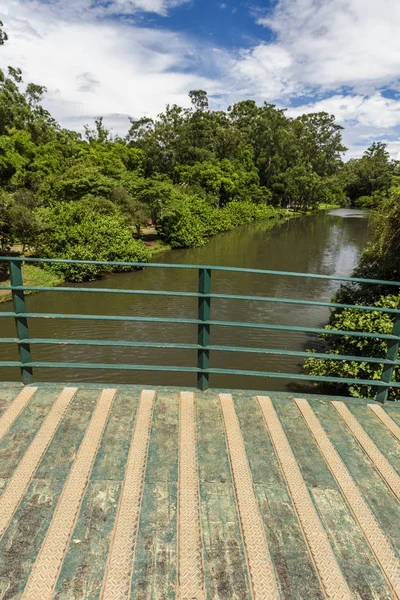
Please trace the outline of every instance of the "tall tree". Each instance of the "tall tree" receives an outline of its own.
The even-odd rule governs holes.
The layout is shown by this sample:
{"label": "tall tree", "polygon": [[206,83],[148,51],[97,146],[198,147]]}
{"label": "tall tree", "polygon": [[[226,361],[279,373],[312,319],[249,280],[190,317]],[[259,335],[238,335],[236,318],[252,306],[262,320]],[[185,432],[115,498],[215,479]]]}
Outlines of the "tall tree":
{"label": "tall tree", "polygon": [[361,159],[355,159],[351,160],[345,165],[341,176],[347,193],[352,202],[363,196],[371,196],[377,192],[387,193],[392,184],[392,179],[398,169],[398,162],[391,160],[386,144],[381,142],[373,142],[370,147],[366,150]]}
{"label": "tall tree", "polygon": [[0,21],[0,46],[5,44],[4,43],[8,40],[8,36],[7,34],[4,30],[3,28],[4,26],[2,21]]}
{"label": "tall tree", "polygon": [[193,90],[189,92],[189,97],[195,110],[203,111],[208,110],[209,106],[209,102],[207,92],[203,90]]}
{"label": "tall tree", "polygon": [[95,128],[91,130],[90,126],[86,125],[84,127],[85,133],[85,137],[89,144],[96,142],[102,144],[109,140],[110,136],[110,131],[104,126],[103,121],[103,117],[101,116],[95,119]]}
{"label": "tall tree", "polygon": [[342,142],[342,133],[343,127],[336,123],[334,116],[324,112],[306,114],[296,118],[293,122],[293,126],[298,144],[304,163],[311,165],[316,174],[322,177],[336,174],[339,170],[342,164],[342,155],[347,149]]}

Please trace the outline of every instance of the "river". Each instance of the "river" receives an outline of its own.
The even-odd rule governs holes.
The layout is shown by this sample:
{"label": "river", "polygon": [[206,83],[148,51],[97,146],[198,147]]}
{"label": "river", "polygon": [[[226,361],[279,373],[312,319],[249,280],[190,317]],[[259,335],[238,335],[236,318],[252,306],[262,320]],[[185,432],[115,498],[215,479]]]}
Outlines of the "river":
{"label": "river", "polygon": [[[338,209],[287,220],[271,229],[261,223],[243,227],[211,239],[208,244],[200,248],[170,251],[156,257],[156,262],[216,265],[348,276],[356,264],[360,253],[368,242],[368,213],[351,209]],[[89,294],[48,292],[28,296],[27,307],[28,312],[138,315],[174,317],[183,316],[196,318],[197,299],[100,294]],[[167,325],[136,323],[30,319],[30,337],[123,340],[139,341],[197,343],[197,331],[194,325]],[[269,296],[329,301],[339,284],[329,281],[225,272],[214,272],[211,290],[216,293]],[[196,352],[187,350],[145,349],[69,346],[33,346],[33,360],[44,361],[155,364],[196,366]],[[329,310],[319,307],[215,299],[212,303],[212,320],[245,321],[315,327],[324,326],[329,317]],[[76,381],[118,383],[132,383],[195,386],[195,374],[86,370],[35,369],[35,378],[39,381]],[[138,272],[114,275],[86,286],[111,288],[197,291],[197,272],[183,269],[146,269]],[[222,327],[212,327],[211,344],[303,350],[317,339],[311,334]],[[301,373],[302,359],[268,355],[214,352],[211,356],[210,367]],[[299,388],[293,381],[235,376],[213,375],[210,382],[212,387],[282,390],[310,389],[310,383]],[[16,347],[1,344],[0,354],[1,360],[18,360]],[[12,319],[2,319],[2,337],[12,337],[16,334]],[[0,369],[1,380],[19,380],[18,369]],[[2,304],[1,311],[10,310],[10,304]]]}

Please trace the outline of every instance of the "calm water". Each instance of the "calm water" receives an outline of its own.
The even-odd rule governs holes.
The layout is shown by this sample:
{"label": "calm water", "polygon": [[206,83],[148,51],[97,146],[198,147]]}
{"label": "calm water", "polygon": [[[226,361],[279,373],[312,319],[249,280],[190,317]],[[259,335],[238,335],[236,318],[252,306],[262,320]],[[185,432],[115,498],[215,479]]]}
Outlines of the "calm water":
{"label": "calm water", "polygon": [[[288,220],[269,230],[262,224],[244,227],[215,238],[202,248],[167,252],[157,258],[157,262],[218,265],[349,276],[368,240],[368,213],[349,209],[340,209]],[[197,304],[196,299],[50,292],[27,297],[27,308],[29,312],[137,315],[196,318]],[[191,325],[161,325],[136,323],[30,320],[30,337],[122,340],[197,343],[196,327]],[[212,291],[218,293],[243,294],[329,301],[339,284],[334,282],[285,277],[219,272],[213,274]],[[92,347],[33,346],[33,360],[47,361],[183,365],[196,366],[196,351]],[[244,321],[316,327],[324,325],[329,317],[329,311],[323,308],[256,302],[212,300],[212,320]],[[195,385],[195,374],[136,372],[123,371],[36,369],[35,376],[38,381],[79,381],[181,385]],[[197,291],[197,273],[180,269],[147,269],[140,272],[116,275],[87,285],[91,287],[116,287],[127,289],[181,290]],[[303,350],[316,340],[315,335],[222,327],[212,327],[211,344]],[[287,372],[301,372],[302,359],[268,355],[213,352],[210,367]],[[293,381],[216,375],[211,377],[211,387],[221,387],[280,390],[307,389],[306,384],[300,389]],[[1,319],[3,337],[14,337],[14,325],[11,319]],[[1,359],[18,360],[15,347],[0,347]],[[1,370],[2,380],[19,380],[19,372],[15,369]],[[1,311],[10,310],[10,304],[2,304]]]}

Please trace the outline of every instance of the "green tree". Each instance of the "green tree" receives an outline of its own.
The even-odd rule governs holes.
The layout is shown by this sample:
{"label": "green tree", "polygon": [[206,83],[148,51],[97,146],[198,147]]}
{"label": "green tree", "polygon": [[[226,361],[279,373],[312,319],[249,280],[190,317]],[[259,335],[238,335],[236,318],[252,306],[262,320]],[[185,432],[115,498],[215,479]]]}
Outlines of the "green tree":
{"label": "green tree", "polygon": [[118,205],[128,225],[133,225],[138,236],[139,234],[140,236],[141,228],[147,224],[151,216],[151,210],[148,204],[142,202],[136,198],[132,197],[130,193],[124,188],[117,188],[112,192],[111,197],[112,201]]}
{"label": "green tree", "polygon": [[296,139],[290,128],[290,120],[285,115],[285,111],[266,103],[259,108],[253,100],[246,100],[238,103],[228,109],[231,127],[237,128],[242,138],[252,149],[254,157],[254,163],[258,171],[261,185],[273,189],[279,179],[279,175],[296,163],[296,156],[298,152],[295,147]]}
{"label": "green tree", "polygon": [[187,166],[180,165],[175,169],[180,183],[185,186],[191,186],[198,194],[204,191],[206,196],[210,203],[218,206],[223,206],[230,201],[236,199],[249,199],[249,190],[251,186],[258,186],[259,181],[257,172],[255,168],[250,172],[245,171],[241,166],[233,163],[227,159],[219,161],[208,161],[198,162],[193,165]]}
{"label": "green tree", "polygon": [[110,135],[110,131],[104,126],[103,122],[103,118],[102,116],[95,119],[95,127],[96,128],[92,129],[87,125],[84,126],[86,140],[90,143],[88,144],[97,143],[102,144],[109,140]]}
{"label": "green tree", "polygon": [[[38,209],[37,216],[41,224],[41,231],[35,244],[42,257],[60,258],[78,260],[89,260],[135,262],[147,262],[149,258],[149,253],[142,241],[133,239],[122,215],[110,201],[93,198],[69,203],[63,202],[58,203],[54,207]],[[94,265],[72,265],[56,264],[49,267],[71,281],[79,281],[96,278],[105,272],[115,271],[116,267],[105,267]],[[126,267],[121,267],[117,270],[131,270]]]}
{"label": "green tree", "polygon": [[29,167],[29,165],[34,158],[36,153],[36,147],[31,138],[31,134],[28,131],[13,129],[6,135],[0,135],[0,185],[7,186],[7,184],[13,184],[20,180],[23,174]]}
{"label": "green tree", "polygon": [[189,97],[195,110],[202,111],[208,110],[209,106],[208,96],[206,91],[202,90],[194,90],[189,92]]}
{"label": "green tree", "polygon": [[336,123],[334,116],[324,112],[306,114],[296,118],[292,124],[300,151],[303,163],[310,165],[315,173],[321,177],[330,176],[337,174],[342,164],[342,155],[347,149],[342,142],[342,133],[343,127]]}
{"label": "green tree", "polygon": [[13,195],[0,189],[0,238],[2,246],[9,246],[17,244],[22,244],[24,252],[26,246],[33,246],[37,235],[39,231],[39,224],[35,216],[34,211],[36,203],[35,196],[28,191],[20,190]]}
{"label": "green tree", "polygon": [[51,175],[43,182],[38,191],[38,196],[41,200],[42,204],[53,204],[59,202],[79,200],[88,195],[102,196],[109,199],[112,190],[118,186],[118,182],[113,178],[105,176],[98,167],[87,166],[85,163],[77,163],[75,166],[71,167],[61,175]]}
{"label": "green tree", "polygon": [[10,211],[11,207],[15,204],[12,195],[0,189],[0,236],[1,248],[2,248],[8,245],[12,242],[11,236],[12,222],[11,224]]}
{"label": "green tree", "polygon": [[[392,189],[388,198],[382,201],[372,214],[371,225],[371,241],[361,255],[358,266],[352,273],[352,277],[393,281],[400,281],[400,187]],[[344,303],[364,303],[371,304],[381,296],[390,294],[393,290],[391,286],[360,284],[342,285],[334,300]]]}
{"label": "green tree", "polygon": [[0,46],[6,44],[4,43],[8,40],[8,36],[6,32],[4,31],[3,26],[4,26],[2,21],[0,21]]}
{"label": "green tree", "polygon": [[327,197],[326,192],[326,187],[322,178],[312,170],[311,166],[299,165],[287,170],[285,176],[285,199],[287,204],[296,210],[300,210],[304,211],[316,208],[320,202],[325,202]]}
{"label": "green tree", "polygon": [[11,206],[9,211],[10,225],[10,232],[13,243],[18,243],[22,245],[22,253],[25,253],[26,246],[31,247],[35,246],[40,230],[40,225],[33,211],[27,206],[23,204],[16,203]]}
{"label": "green tree", "polygon": [[181,194],[170,207],[168,212],[161,221],[161,231],[164,238],[172,248],[183,248],[204,245],[205,239],[209,232],[208,228],[211,221],[214,210],[207,201],[197,198]]}
{"label": "green tree", "polygon": [[[344,165],[341,175],[342,182],[346,192],[352,203],[358,205],[358,199],[367,196],[373,198],[371,202],[373,205],[377,205],[383,197],[387,196],[389,190],[393,183],[393,179],[398,169],[397,162],[391,160],[390,156],[387,150],[387,145],[381,142],[374,142],[365,152],[361,159],[353,159]],[[374,199],[373,195],[378,193]],[[365,199],[363,203],[365,206]]]}
{"label": "green tree", "polygon": [[45,91],[44,86],[37,86],[29,83],[24,93],[20,89],[23,82],[21,69],[8,66],[8,75],[0,70],[0,135],[6,134],[9,129],[25,130],[29,132],[34,143],[43,143],[55,137],[60,129],[56,122],[51,116],[49,112],[43,108],[39,102]]}

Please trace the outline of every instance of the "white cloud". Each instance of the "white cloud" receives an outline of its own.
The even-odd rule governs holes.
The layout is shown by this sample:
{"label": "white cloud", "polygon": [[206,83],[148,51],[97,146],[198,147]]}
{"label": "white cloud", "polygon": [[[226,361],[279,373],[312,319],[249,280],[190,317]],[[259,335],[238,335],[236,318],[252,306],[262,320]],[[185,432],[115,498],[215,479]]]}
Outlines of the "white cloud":
{"label": "white cloud", "polygon": [[188,104],[187,94],[190,89],[203,88],[212,89],[215,84],[204,77],[194,74],[193,61],[197,59],[190,41],[181,36],[166,30],[159,31],[108,20],[94,21],[90,20],[72,21],[62,15],[53,13],[46,15],[43,11],[43,5],[26,4],[17,0],[9,0],[6,9],[0,9],[0,19],[5,21],[10,40],[0,50],[0,65],[3,69],[8,64],[22,67],[25,81],[30,81],[47,86],[48,92],[44,104],[63,126],[79,128],[96,115],[109,115],[122,134],[129,127],[128,116],[137,117],[147,114],[153,116],[164,109],[166,103]]}
{"label": "white cloud", "polygon": [[[41,0],[26,0],[24,3],[19,0],[6,0],[4,11],[7,12],[7,8],[13,7],[19,13],[25,10],[27,14],[46,15],[51,18],[58,18],[62,17],[74,20],[81,20],[87,18],[92,19],[98,17],[104,17],[112,15],[127,15],[132,16],[139,12],[155,13],[166,16],[170,8],[172,8],[186,3],[191,0],[67,0],[53,0],[50,2],[44,2]],[[11,16],[14,10],[9,10]]]}
{"label": "white cloud", "polygon": [[[400,75],[400,37],[397,32],[400,21],[400,2],[395,0],[284,0],[279,1],[272,14],[258,19],[258,23],[272,30],[275,35],[274,42],[261,43],[245,53],[238,61],[237,69],[252,80],[258,94],[268,89],[268,76],[283,83],[275,88],[286,98],[294,94],[315,93],[337,90],[345,86],[360,94],[369,95],[383,86],[397,86]],[[264,56],[272,53],[286,56],[285,65],[275,63],[270,70]],[[272,94],[272,99],[279,97]]]}
{"label": "white cloud", "polygon": [[338,121],[345,124],[351,122],[357,121],[361,126],[367,126],[381,128],[388,128],[396,126],[400,123],[400,100],[396,100],[385,98],[378,92],[369,97],[359,95],[334,95],[328,98],[294,108],[288,109],[288,114],[295,116],[305,113],[324,111],[335,115]]}
{"label": "white cloud", "polygon": [[[335,115],[339,121],[346,126],[345,138],[350,148],[349,155],[361,153],[366,148],[356,145],[360,138],[356,137],[366,130],[372,135],[384,131],[384,137],[390,138],[390,133],[399,139],[400,133],[396,128],[400,125],[400,101],[386,98],[381,94],[384,89],[398,90],[400,78],[400,37],[398,30],[400,19],[400,1],[393,0],[279,0],[269,15],[258,19],[258,23],[270,29],[273,35],[270,42],[262,42],[239,55],[233,69],[239,89],[250,91],[258,101],[275,102],[282,106],[290,105],[295,98],[313,97],[318,99],[289,110],[287,114],[296,115],[305,112],[325,111]],[[388,145],[392,155],[397,157],[398,151],[397,142],[392,142]]]}
{"label": "white cloud", "polygon": [[332,89],[342,85],[354,86],[360,84],[364,86],[386,84],[400,77],[400,37],[397,32],[400,21],[400,3],[396,0],[280,0],[273,14],[269,18],[259,19],[259,23],[271,28],[277,36],[276,44],[286,49],[293,58],[293,77],[303,84]]}
{"label": "white cloud", "polygon": [[257,86],[257,94],[265,96],[269,98],[280,98],[284,96],[288,96],[295,91],[295,83],[290,72],[293,65],[293,60],[289,52],[278,45],[273,45],[261,44],[250,50],[245,50],[240,53],[240,57],[235,66],[235,73],[237,78],[241,80],[241,85],[245,94],[247,84],[248,93],[254,95],[254,82]]}

